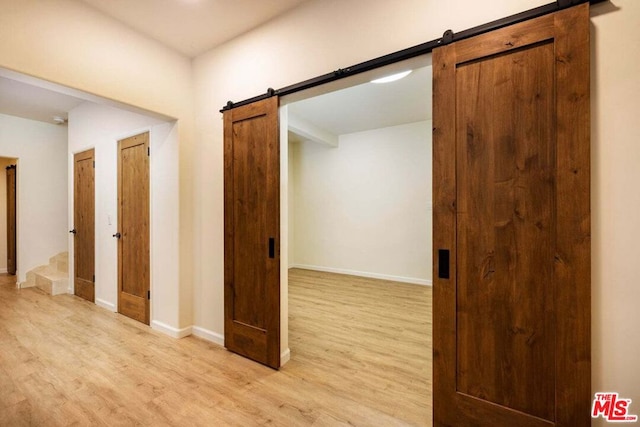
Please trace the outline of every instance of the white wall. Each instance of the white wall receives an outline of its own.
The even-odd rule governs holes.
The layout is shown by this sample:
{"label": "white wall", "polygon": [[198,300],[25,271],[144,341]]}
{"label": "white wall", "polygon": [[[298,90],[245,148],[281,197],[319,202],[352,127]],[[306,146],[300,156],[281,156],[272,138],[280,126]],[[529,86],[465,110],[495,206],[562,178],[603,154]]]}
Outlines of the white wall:
{"label": "white wall", "polygon": [[[612,5],[606,4],[592,8],[591,106],[592,110],[592,355],[592,391],[618,391],[623,397],[634,399],[631,407],[632,413],[640,416],[640,371],[637,364],[640,359],[640,335],[637,328],[640,323],[640,287],[638,283],[640,276],[640,224],[637,214],[640,209],[640,193],[637,188],[640,181],[640,145],[638,141],[640,126],[638,115],[640,108],[640,56],[637,52],[640,41],[640,2],[633,0],[612,0]],[[606,425],[601,418],[595,425]]]}
{"label": "white wall", "polygon": [[[202,155],[193,165],[197,170],[195,209],[199,218],[195,222],[196,267],[194,320],[197,325],[221,333],[223,329],[223,297],[222,120],[216,111],[229,100],[237,101],[265,92],[268,87],[279,88],[372,58],[440,37],[445,29],[461,30],[548,3],[548,0],[494,0],[490,4],[468,0],[441,2],[406,0],[390,9],[388,0],[311,0],[293,11],[194,60],[196,131],[196,151]],[[640,342],[635,325],[640,324],[640,311],[636,307],[640,297],[640,288],[637,284],[640,266],[636,259],[640,249],[640,226],[634,214],[640,209],[640,194],[635,188],[640,180],[640,146],[636,141],[640,131],[640,122],[634,117],[640,109],[640,56],[634,53],[640,43],[640,3],[635,0],[612,0],[611,4],[592,6],[593,67],[592,86],[593,205],[592,283],[593,303],[592,338],[593,360],[593,390],[615,390],[640,403],[640,371],[636,370],[640,354]],[[394,28],[393,37],[380,28]]]}
{"label": "white wall", "polygon": [[177,128],[180,156],[180,205],[185,206],[180,212],[179,256],[181,265],[180,282],[173,283],[174,292],[180,295],[170,303],[179,305],[180,327],[190,326],[192,321],[192,292],[193,252],[199,249],[194,246],[194,220],[198,214],[193,210],[195,179],[193,164],[196,156],[193,134],[193,91],[190,59],[114,20],[81,1],[71,0],[0,0],[0,67],[80,90],[112,100],[178,119]]}
{"label": "white wall", "polygon": [[[95,266],[96,272],[95,295],[97,304],[113,311],[117,311],[117,242],[113,235],[118,231],[117,220],[117,141],[150,130],[150,149],[151,247],[151,316],[152,326],[176,336],[182,333],[179,323],[179,252],[178,245],[179,225],[178,156],[178,138],[175,124],[114,108],[86,102],[69,112],[69,145],[68,162],[69,176],[73,177],[74,154],[91,148],[95,148],[95,191],[96,195],[95,210]],[[69,229],[73,228],[73,178],[68,183],[69,201]],[[69,236],[70,256],[70,275],[73,275],[73,237]]]}
{"label": "white wall", "polygon": [[294,236],[293,266],[422,284],[431,284],[431,247],[431,121],[413,123],[339,136],[339,147],[335,148],[308,141],[293,145],[294,177],[288,181],[294,181]]}
{"label": "white wall", "polygon": [[40,265],[47,264],[50,257],[56,254],[67,250],[67,167],[66,163],[67,143],[67,131],[66,127],[0,114],[0,156],[18,158],[17,178],[17,281],[23,283],[26,279],[26,272]]}

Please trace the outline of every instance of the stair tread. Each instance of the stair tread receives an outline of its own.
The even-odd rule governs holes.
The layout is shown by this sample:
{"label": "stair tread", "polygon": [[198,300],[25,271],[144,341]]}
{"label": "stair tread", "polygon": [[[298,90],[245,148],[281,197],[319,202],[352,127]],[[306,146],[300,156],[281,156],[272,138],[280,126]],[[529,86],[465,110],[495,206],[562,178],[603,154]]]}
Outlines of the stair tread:
{"label": "stair tread", "polygon": [[57,254],[49,258],[49,259],[54,260],[64,260],[68,259],[68,252],[61,252]]}
{"label": "stair tread", "polygon": [[54,270],[48,270],[50,271],[46,271],[35,273],[38,275],[46,278],[52,280],[68,279],[68,275],[66,272],[62,272]]}
{"label": "stair tread", "polygon": [[67,293],[69,281],[68,266],[68,252],[61,252],[49,258],[49,264],[36,267],[27,272],[27,281],[24,283],[25,287],[35,286],[52,295],[57,295],[63,293]]}

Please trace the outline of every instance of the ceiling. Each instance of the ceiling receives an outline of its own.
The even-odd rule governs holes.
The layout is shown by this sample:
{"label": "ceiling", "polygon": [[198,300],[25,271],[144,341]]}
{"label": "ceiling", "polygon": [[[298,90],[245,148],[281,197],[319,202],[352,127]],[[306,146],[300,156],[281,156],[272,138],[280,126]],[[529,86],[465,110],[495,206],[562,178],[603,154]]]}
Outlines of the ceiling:
{"label": "ceiling", "polygon": [[83,2],[127,25],[131,28],[156,40],[189,57],[195,57],[260,25],[292,9],[308,0],[75,0]]}
{"label": "ceiling", "polygon": [[[423,56],[339,80],[335,82],[291,95],[281,102],[290,104],[290,111],[335,135],[343,134],[425,120],[431,118],[431,75],[430,56]],[[197,54],[252,28],[308,0],[75,0],[84,2],[189,55]],[[51,123],[54,116],[67,118],[67,112],[86,101],[110,103],[87,94],[51,84],[0,68],[0,113]],[[396,82],[375,85],[368,80],[406,69],[414,70],[409,76]]]}
{"label": "ceiling", "polygon": [[0,76],[0,113],[44,122],[53,123],[53,117],[67,118],[67,112],[84,102],[84,100],[76,97],[15,80],[6,77]]}
{"label": "ceiling", "polygon": [[432,69],[430,65],[413,70],[407,77],[397,81],[381,84],[375,84],[368,81],[354,86],[316,96],[289,104],[289,113],[299,117],[334,135],[339,135],[427,120],[432,118],[431,103],[431,89]]}

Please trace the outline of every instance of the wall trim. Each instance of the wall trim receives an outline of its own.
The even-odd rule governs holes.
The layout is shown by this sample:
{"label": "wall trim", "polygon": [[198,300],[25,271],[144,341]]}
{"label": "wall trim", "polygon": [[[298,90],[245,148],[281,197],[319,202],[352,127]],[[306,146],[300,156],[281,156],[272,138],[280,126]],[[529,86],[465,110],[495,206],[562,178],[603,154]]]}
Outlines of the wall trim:
{"label": "wall trim", "polygon": [[98,306],[108,310],[112,312],[117,312],[115,304],[112,303],[98,298],[95,298],[95,304]]}
{"label": "wall trim", "polygon": [[224,347],[224,335],[220,334],[198,326],[191,326],[193,336],[195,336],[211,342]]}
{"label": "wall trim", "polygon": [[0,268],[0,273],[8,273],[8,272],[7,268]]}
{"label": "wall trim", "polygon": [[183,338],[192,334],[192,328],[191,326],[184,328],[179,329],[166,324],[157,320],[153,320],[150,325],[152,329],[157,330],[174,338]]}
{"label": "wall trim", "polygon": [[280,360],[280,367],[284,366],[287,362],[289,362],[291,357],[291,353],[289,348],[286,349],[286,350],[281,353]]}
{"label": "wall trim", "polygon": [[311,265],[293,263],[289,268],[296,268],[308,270],[350,275],[384,280],[428,286],[432,286],[432,280],[422,279],[409,277],[389,275],[385,274],[367,272],[345,269]]}

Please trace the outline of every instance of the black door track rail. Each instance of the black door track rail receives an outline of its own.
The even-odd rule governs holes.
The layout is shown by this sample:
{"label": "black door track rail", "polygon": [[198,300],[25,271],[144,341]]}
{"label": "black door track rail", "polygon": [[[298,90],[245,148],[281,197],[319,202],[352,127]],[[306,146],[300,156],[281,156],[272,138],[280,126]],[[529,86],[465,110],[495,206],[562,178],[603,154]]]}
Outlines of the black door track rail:
{"label": "black door track rail", "polygon": [[284,96],[344,78],[422,55],[430,53],[434,48],[482,34],[501,28],[542,16],[583,3],[597,4],[608,0],[557,0],[556,2],[541,6],[513,15],[456,33],[451,30],[444,31],[443,37],[412,47],[389,54],[348,67],[279,89],[269,88],[266,93],[238,102],[229,101],[219,112],[222,112],[275,96]]}

